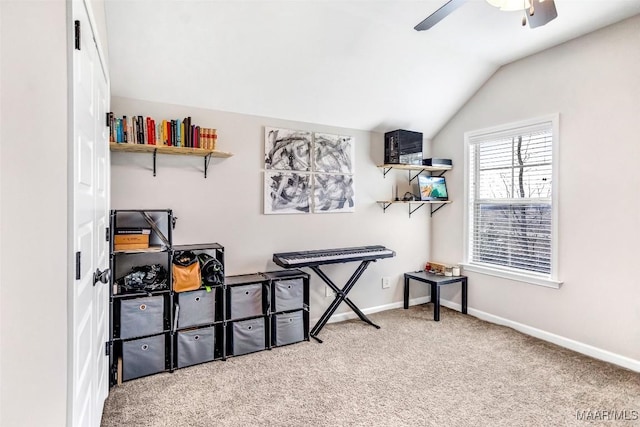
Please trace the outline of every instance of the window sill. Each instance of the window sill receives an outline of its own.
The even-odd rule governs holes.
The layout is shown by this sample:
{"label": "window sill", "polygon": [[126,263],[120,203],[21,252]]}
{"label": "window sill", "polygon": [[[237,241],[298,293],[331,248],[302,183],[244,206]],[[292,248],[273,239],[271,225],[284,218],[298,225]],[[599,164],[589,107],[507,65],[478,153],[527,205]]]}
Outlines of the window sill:
{"label": "window sill", "polygon": [[462,263],[462,265],[465,271],[475,272],[492,276],[504,278],[550,288],[559,289],[563,282],[547,278],[530,275],[504,270],[474,264]]}

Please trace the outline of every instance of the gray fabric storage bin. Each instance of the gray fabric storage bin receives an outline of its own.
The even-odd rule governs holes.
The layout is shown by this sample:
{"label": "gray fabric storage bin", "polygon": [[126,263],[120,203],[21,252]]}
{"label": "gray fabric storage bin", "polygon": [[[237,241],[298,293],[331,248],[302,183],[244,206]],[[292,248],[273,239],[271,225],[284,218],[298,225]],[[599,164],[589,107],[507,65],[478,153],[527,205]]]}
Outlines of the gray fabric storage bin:
{"label": "gray fabric storage bin", "polygon": [[152,296],[132,299],[124,299],[120,301],[120,338],[124,339],[155,334],[162,333],[164,329],[164,296]]}
{"label": "gray fabric storage bin", "polygon": [[216,290],[213,289],[209,292],[205,289],[181,293],[178,296],[179,311],[178,309],[178,321],[177,326],[181,328],[212,323],[215,321],[215,294]]}
{"label": "gray fabric storage bin", "polygon": [[297,279],[274,281],[274,306],[272,311],[286,311],[302,309],[304,306],[304,282],[302,278]]}
{"label": "gray fabric storage bin", "polygon": [[177,332],[177,366],[180,368],[213,360],[214,359],[215,337],[215,331],[214,326]]}
{"label": "gray fabric storage bin", "polygon": [[273,345],[280,346],[294,343],[302,341],[305,339],[304,323],[302,310],[294,312],[278,314],[274,315],[275,321],[275,336],[273,340]]}
{"label": "gray fabric storage bin", "polygon": [[232,328],[233,332],[233,355],[239,355],[253,352],[263,350],[266,348],[265,343],[265,334],[266,330],[265,325],[265,317],[258,318],[234,322]]}
{"label": "gray fabric storage bin", "polygon": [[122,359],[123,369],[122,376],[123,380],[127,380],[144,376],[160,372],[165,370],[166,336],[163,334],[130,341],[123,342],[122,347]]}
{"label": "gray fabric storage bin", "polygon": [[229,287],[230,308],[229,319],[236,319],[259,316],[263,315],[263,283],[255,283],[247,285]]}

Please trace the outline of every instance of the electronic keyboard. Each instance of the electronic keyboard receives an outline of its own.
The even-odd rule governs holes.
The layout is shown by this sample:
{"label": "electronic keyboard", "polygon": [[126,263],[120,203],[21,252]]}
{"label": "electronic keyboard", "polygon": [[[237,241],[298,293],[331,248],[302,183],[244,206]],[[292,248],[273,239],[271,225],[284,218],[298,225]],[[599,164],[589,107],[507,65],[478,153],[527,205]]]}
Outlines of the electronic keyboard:
{"label": "electronic keyboard", "polygon": [[374,261],[378,259],[391,257],[395,256],[395,252],[379,244],[374,246],[368,246],[344,248],[306,251],[282,253],[277,253],[273,255],[273,261],[280,266],[286,268],[292,268],[337,263],[343,263],[357,261]]}

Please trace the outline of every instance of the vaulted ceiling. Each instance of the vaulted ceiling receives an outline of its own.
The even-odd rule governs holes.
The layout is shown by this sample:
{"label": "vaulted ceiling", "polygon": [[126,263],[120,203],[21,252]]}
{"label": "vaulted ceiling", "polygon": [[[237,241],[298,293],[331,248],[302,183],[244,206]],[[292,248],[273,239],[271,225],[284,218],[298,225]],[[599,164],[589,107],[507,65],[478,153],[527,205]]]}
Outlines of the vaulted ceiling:
{"label": "vaulted ceiling", "polygon": [[430,30],[417,33],[413,27],[447,1],[362,0],[340,1],[318,0],[279,1],[107,0],[106,11],[112,95],[350,128],[381,131],[402,128],[423,132],[430,139],[442,127],[500,66],[640,13],[640,0],[555,0],[559,17],[547,25],[534,29],[521,26],[522,12],[503,12],[480,0],[470,0]]}

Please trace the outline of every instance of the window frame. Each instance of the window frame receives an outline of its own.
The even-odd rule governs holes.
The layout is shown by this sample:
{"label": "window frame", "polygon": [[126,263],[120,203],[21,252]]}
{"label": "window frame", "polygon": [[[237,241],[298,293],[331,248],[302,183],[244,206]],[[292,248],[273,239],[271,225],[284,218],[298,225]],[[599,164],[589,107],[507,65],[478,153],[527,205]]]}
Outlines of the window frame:
{"label": "window frame", "polygon": [[[464,199],[465,203],[463,237],[464,260],[462,264],[465,270],[551,288],[559,289],[562,284],[558,277],[558,192],[559,136],[559,113],[548,115],[486,128],[465,132],[464,137]],[[477,172],[478,163],[473,170],[470,170],[470,149],[472,141],[484,136],[488,137],[493,134],[497,136],[506,132],[551,122],[552,140],[552,152],[551,171],[552,175],[551,190],[551,266],[549,274],[530,272],[507,267],[500,267],[471,261],[470,233],[474,232],[473,227],[470,223],[470,211],[474,205],[474,200],[470,200],[471,188],[471,179]]]}

